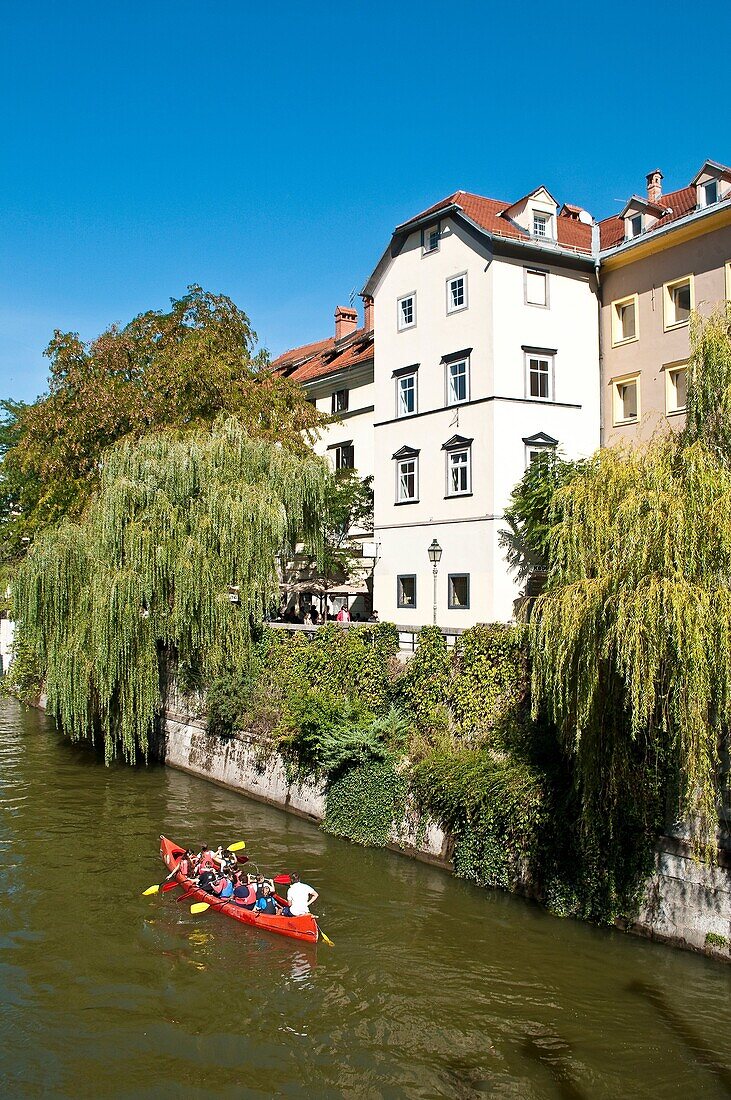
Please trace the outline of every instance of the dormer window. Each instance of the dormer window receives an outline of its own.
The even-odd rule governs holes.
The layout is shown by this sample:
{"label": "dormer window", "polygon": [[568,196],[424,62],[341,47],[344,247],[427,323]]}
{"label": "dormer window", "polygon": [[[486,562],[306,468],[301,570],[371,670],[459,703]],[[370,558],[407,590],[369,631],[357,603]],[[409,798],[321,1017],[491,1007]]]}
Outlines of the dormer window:
{"label": "dormer window", "polygon": [[422,242],[423,254],[426,255],[439,250],[440,233],[438,225],[423,230],[423,238]]}
{"label": "dormer window", "polygon": [[550,218],[548,214],[535,212],[533,214],[533,235],[537,237],[547,238],[549,235],[549,226]]}
{"label": "dormer window", "polygon": [[643,232],[643,215],[639,213],[627,219],[628,234],[628,238],[631,239],[638,237]]}
{"label": "dormer window", "polygon": [[702,187],[702,196],[703,206],[709,206],[718,202],[719,198],[719,185],[717,179],[713,179],[706,182]]}

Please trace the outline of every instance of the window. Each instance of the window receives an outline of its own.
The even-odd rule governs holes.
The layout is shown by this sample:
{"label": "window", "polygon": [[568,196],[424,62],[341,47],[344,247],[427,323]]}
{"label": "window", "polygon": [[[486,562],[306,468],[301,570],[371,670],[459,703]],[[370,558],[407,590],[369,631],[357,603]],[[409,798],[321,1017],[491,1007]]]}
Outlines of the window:
{"label": "window", "polygon": [[471,493],[471,476],[470,447],[459,450],[451,450],[447,452],[447,496],[454,496],[467,494]]}
{"label": "window", "polygon": [[348,410],[349,398],[349,391],[346,389],[342,389],[334,392],[332,395],[332,403],[331,408],[333,414],[343,412]]}
{"label": "window", "polygon": [[428,229],[424,230],[422,240],[423,254],[428,254],[439,250],[440,233],[438,225]]}
{"label": "window", "polygon": [[416,575],[399,575],[397,578],[397,606],[400,608],[416,608]]}
{"label": "window", "polygon": [[618,379],[613,382],[613,422],[615,426],[625,424],[637,422],[640,414],[640,402],[639,375],[633,375]]}
{"label": "window", "polygon": [[665,368],[666,388],[666,411],[668,415],[675,413],[685,412],[687,405],[687,363],[672,365]]}
{"label": "window", "polygon": [[416,325],[416,297],[415,293],[400,297],[397,304],[398,310],[398,330],[401,331]]}
{"label": "window", "polygon": [[725,296],[727,301],[731,301],[731,260],[725,263]]}
{"label": "window", "polygon": [[548,307],[548,272],[537,270],[526,269],[525,274],[525,300],[526,304],[538,305]]}
{"label": "window", "polygon": [[418,498],[418,456],[398,460],[396,465],[397,475],[396,498],[398,503],[415,502]]}
{"label": "window", "polygon": [[354,447],[352,442],[337,445],[334,449],[335,453],[335,470],[352,469],[355,467],[354,458]]}
{"label": "window", "polygon": [[396,413],[397,417],[408,416],[414,414],[417,410],[417,377],[415,373],[401,376],[396,379]]}
{"label": "window", "polygon": [[612,303],[612,342],[613,346],[638,340],[638,296],[635,294],[619,300]]}
{"label": "window", "polygon": [[450,361],[446,363],[447,377],[447,405],[453,405],[467,401],[469,397],[469,361],[465,359]]}
{"label": "window", "polygon": [[549,215],[535,212],[533,214],[533,235],[544,238],[548,237]]}
{"label": "window", "polygon": [[551,400],[552,380],[552,357],[535,354],[527,354],[527,393],[529,397],[547,400]]}
{"label": "window", "polygon": [[452,313],[458,311],[467,307],[467,273],[462,273],[447,280],[447,313]]}
{"label": "window", "polygon": [[714,179],[707,182],[703,185],[703,205],[708,206],[718,202],[719,194],[718,179]]}
{"label": "window", "polygon": [[693,276],[689,275],[664,285],[663,291],[664,313],[664,326],[666,331],[670,329],[687,325],[693,308]]}
{"label": "window", "polygon": [[633,216],[627,219],[628,227],[628,238],[635,238],[642,234],[643,226],[643,216],[641,213]]}
{"label": "window", "polygon": [[536,461],[548,461],[556,454],[556,446],[548,444],[533,444],[526,446],[526,468]]}
{"label": "window", "polygon": [[469,598],[470,592],[470,574],[449,574],[448,579],[448,605],[449,609],[464,609],[469,608],[470,604]]}

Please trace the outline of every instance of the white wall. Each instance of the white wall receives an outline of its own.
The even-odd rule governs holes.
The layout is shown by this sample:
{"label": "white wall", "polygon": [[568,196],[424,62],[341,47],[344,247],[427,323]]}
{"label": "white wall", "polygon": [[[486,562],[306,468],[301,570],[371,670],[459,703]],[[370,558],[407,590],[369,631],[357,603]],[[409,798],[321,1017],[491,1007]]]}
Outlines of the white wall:
{"label": "white wall", "polygon": [[[517,590],[497,543],[506,505],[526,466],[525,438],[542,431],[558,439],[569,458],[591,453],[599,443],[599,384],[597,306],[588,271],[491,254],[489,245],[451,221],[445,222],[439,252],[422,255],[420,232],[413,233],[383,274],[375,292],[375,528],[380,554],[374,577],[374,607],[382,618],[414,626],[432,621],[431,571],[426,547],[435,536],[444,550],[439,569],[438,623],[446,628],[511,618]],[[554,401],[527,400],[524,345],[556,349]],[[454,434],[472,439],[472,495],[446,498],[446,456],[442,446]],[[446,407],[444,355],[470,348],[470,404]],[[405,445],[419,450],[419,503],[396,504],[396,464],[391,456]],[[418,363],[418,415],[396,419],[396,385],[391,372]],[[549,268],[549,308],[525,304],[524,267]],[[447,608],[447,577],[449,573],[470,573],[470,609]],[[446,278],[467,271],[468,308],[448,315],[446,311]],[[408,609],[395,606],[398,574],[417,574],[417,608]],[[397,300],[416,291],[416,326],[398,331]]]}

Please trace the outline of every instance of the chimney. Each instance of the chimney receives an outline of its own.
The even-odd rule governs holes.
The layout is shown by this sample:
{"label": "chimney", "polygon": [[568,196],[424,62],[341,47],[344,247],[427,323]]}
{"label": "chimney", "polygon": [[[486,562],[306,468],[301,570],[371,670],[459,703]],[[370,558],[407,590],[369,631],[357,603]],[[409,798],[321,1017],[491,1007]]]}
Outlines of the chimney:
{"label": "chimney", "polygon": [[372,296],[363,295],[364,311],[364,328],[366,332],[372,331],[374,327],[374,302]]}
{"label": "chimney", "polygon": [[349,307],[337,306],[335,312],[335,340],[338,341],[352,334],[357,328],[358,320],[357,311]]}
{"label": "chimney", "polygon": [[661,182],[664,177],[658,168],[647,174],[647,196],[649,202],[658,203],[662,195],[662,184]]}

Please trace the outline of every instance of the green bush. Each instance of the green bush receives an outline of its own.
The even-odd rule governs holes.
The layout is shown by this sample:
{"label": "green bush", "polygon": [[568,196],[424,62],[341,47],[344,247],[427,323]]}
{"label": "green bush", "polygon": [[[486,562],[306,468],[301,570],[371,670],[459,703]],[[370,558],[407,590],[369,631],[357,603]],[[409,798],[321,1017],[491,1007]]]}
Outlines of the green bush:
{"label": "green bush", "polygon": [[394,826],[398,827],[404,818],[408,782],[396,769],[393,758],[369,761],[350,768],[332,780],[328,786],[324,830],[360,844],[383,847],[388,843]]}

